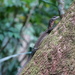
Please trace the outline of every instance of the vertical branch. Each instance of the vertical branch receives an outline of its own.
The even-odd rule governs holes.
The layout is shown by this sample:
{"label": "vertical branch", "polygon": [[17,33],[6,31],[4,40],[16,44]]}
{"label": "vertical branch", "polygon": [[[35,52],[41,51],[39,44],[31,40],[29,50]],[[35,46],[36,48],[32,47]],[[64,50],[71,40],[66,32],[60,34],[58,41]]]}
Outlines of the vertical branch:
{"label": "vertical branch", "polygon": [[64,0],[58,0],[58,6],[59,14],[61,18],[63,17],[65,13],[65,9],[64,8],[65,4]]}
{"label": "vertical branch", "polygon": [[33,7],[32,8],[26,18],[26,21],[24,22],[20,32],[21,35],[24,29],[25,31],[25,27],[27,27],[27,25],[33,12],[35,8],[35,6]]}

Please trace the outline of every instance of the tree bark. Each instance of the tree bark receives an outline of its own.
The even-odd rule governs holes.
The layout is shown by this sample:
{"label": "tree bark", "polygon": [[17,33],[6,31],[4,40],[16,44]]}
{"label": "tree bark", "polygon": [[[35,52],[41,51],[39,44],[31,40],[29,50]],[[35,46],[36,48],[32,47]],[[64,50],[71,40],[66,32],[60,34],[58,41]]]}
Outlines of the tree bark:
{"label": "tree bark", "polygon": [[75,75],[75,0],[74,0],[73,4],[71,6],[67,12],[66,11],[65,18],[64,16],[60,22],[51,33],[47,38],[43,40],[42,44],[40,45],[40,49],[36,52],[32,59],[26,67],[22,69],[22,72],[21,70],[20,75]]}

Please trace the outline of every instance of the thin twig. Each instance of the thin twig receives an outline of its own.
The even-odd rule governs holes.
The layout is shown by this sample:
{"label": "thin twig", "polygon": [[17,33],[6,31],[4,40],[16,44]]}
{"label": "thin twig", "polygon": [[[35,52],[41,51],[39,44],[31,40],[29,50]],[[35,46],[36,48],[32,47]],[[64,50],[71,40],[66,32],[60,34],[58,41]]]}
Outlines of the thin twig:
{"label": "thin twig", "polygon": [[12,55],[4,58],[0,59],[0,63],[1,63],[12,58],[14,58],[20,55],[26,54],[24,55],[29,54],[33,53],[31,52],[24,52],[26,53],[21,53]]}
{"label": "thin twig", "polygon": [[27,17],[25,18],[27,18],[25,22],[24,22],[20,32],[20,33],[24,32],[22,31],[26,29],[24,28],[26,28],[31,16],[37,4],[36,5],[32,7]]}
{"label": "thin twig", "polygon": [[5,45],[0,49],[0,52],[5,49],[10,41],[11,38],[9,38]]}

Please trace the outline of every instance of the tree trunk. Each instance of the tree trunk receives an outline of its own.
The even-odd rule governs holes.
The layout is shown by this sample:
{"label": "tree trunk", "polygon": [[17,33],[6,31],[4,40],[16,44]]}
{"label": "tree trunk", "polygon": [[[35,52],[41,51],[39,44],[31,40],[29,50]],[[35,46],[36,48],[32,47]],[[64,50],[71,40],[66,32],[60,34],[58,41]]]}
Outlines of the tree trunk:
{"label": "tree trunk", "polygon": [[74,1],[74,2],[66,13],[65,15],[60,22],[51,33],[45,40],[44,39],[41,45],[40,44],[40,49],[36,52],[34,56],[27,66],[23,69],[22,70],[20,73],[20,75],[75,75],[75,0]]}

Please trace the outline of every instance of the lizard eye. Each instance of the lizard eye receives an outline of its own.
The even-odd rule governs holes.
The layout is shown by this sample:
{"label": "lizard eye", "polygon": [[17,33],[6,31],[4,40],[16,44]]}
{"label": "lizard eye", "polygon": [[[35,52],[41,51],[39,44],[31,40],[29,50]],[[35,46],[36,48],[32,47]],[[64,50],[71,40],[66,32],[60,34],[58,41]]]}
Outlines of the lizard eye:
{"label": "lizard eye", "polygon": [[56,18],[56,16],[52,17],[55,18]]}
{"label": "lizard eye", "polygon": [[59,16],[55,16],[51,19],[55,20],[59,18]]}

